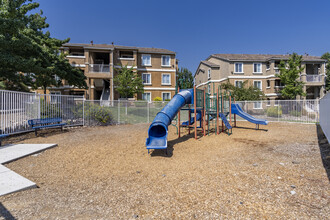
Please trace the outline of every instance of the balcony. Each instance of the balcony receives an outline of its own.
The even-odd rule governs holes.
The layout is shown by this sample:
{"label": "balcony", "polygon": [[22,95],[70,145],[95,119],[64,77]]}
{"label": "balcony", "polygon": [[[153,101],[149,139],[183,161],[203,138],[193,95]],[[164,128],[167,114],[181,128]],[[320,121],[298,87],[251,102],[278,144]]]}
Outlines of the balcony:
{"label": "balcony", "polygon": [[110,65],[104,64],[89,64],[89,73],[109,73],[110,75]]}
{"label": "balcony", "polygon": [[322,82],[322,75],[306,75],[306,82]]}

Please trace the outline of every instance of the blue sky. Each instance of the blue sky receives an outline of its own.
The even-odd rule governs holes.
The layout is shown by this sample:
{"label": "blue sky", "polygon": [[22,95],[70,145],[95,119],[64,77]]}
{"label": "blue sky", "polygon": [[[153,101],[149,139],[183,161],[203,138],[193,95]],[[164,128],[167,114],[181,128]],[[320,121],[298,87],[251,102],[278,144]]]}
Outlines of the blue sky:
{"label": "blue sky", "polygon": [[243,53],[266,54],[283,54],[295,52],[302,54],[306,53],[319,56],[330,50],[330,0],[278,0],[274,1],[262,0],[242,0],[194,1],[178,0],[174,1],[140,0],[109,1],[105,0],[58,0],[54,1],[46,0],[36,0],[40,5],[49,24],[52,37],[63,39],[70,37],[72,43],[88,43],[92,40],[96,43],[103,43],[132,46],[165,48],[176,52],[180,67],[186,67],[194,73],[200,61],[215,53]]}

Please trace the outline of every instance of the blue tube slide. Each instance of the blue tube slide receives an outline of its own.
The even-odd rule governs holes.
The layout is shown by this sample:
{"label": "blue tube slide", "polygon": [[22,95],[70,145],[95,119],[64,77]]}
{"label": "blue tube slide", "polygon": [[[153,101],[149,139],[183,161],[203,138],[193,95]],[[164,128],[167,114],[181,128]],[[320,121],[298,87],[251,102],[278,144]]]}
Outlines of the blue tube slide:
{"label": "blue tube slide", "polygon": [[239,105],[237,104],[231,104],[231,112],[232,114],[236,114],[241,117],[250,122],[256,124],[267,125],[268,123],[268,121],[263,119],[258,119],[243,111]]}
{"label": "blue tube slide", "polygon": [[148,132],[148,138],[146,139],[146,143],[147,149],[166,149],[167,145],[168,127],[173,119],[179,111],[184,105],[193,103],[193,89],[189,89],[187,90],[183,90],[176,94],[166,106],[159,112],[157,114],[150,126]]}

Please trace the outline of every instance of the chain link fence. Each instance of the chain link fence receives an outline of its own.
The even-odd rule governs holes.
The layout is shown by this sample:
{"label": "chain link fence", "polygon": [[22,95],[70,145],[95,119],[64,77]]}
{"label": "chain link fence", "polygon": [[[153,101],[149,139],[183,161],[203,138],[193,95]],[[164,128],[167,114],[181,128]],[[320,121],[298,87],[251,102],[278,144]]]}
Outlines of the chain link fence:
{"label": "chain link fence", "polygon": [[[69,126],[85,125],[86,126],[97,126],[117,124],[128,124],[151,123],[157,114],[168,102],[163,101],[155,102],[121,100],[111,101],[98,101],[84,100],[83,96],[47,95],[43,95],[32,93],[26,93],[0,90],[0,134],[11,134],[32,131],[27,122],[30,119],[60,117]],[[277,121],[307,123],[314,123],[319,122],[319,100],[269,100],[265,101],[241,101],[236,103],[240,104],[243,110],[249,114],[257,118],[266,119],[269,121]],[[188,120],[188,111],[181,111],[181,122]],[[229,111],[229,102],[225,104],[224,112]],[[177,117],[173,120],[172,124],[177,125]],[[330,100],[330,98],[325,98],[322,100]],[[238,116],[236,120],[241,120]],[[330,101],[322,101],[326,103]],[[323,104],[329,106],[328,104]]]}
{"label": "chain link fence", "polygon": [[[263,119],[273,122],[281,122],[279,121],[288,122],[311,123],[315,123],[319,122],[319,100],[265,100],[261,101],[236,101],[241,106],[244,111],[256,118]],[[240,120],[238,116],[236,120]]]}

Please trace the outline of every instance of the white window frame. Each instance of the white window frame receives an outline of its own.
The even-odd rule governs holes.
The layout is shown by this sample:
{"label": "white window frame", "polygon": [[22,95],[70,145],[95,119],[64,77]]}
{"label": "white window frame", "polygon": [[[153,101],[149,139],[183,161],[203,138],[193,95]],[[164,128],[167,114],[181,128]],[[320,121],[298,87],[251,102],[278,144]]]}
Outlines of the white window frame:
{"label": "white window frame", "polygon": [[[171,56],[169,55],[162,55],[161,58],[161,66],[164,67],[170,67],[171,65]],[[163,57],[169,57],[169,64],[167,65],[163,64]]]}
{"label": "white window frame", "polygon": [[[162,73],[161,76],[161,85],[171,85],[171,74],[166,73]],[[169,83],[163,83],[163,75],[169,75]]]}
{"label": "white window frame", "polygon": [[208,79],[212,78],[211,77],[211,69],[209,67],[208,72]]}
{"label": "white window frame", "polygon": [[208,84],[208,89],[207,87],[208,91],[208,94],[211,94],[211,86],[212,85]]}
{"label": "white window frame", "polygon": [[235,80],[234,84],[236,88],[237,87],[239,87],[235,84],[238,82],[241,82],[241,87],[238,88],[242,88],[243,82],[243,80]]}
{"label": "white window frame", "polygon": [[255,86],[255,82],[260,82],[260,91],[262,91],[262,80],[254,80],[253,83],[253,87],[258,88],[256,87]]}
{"label": "white window frame", "polygon": [[152,78],[151,73],[142,73],[142,81],[143,79],[143,75],[150,75],[150,83],[143,83],[143,85],[152,85],[152,80],[151,76]]}
{"label": "white window frame", "polygon": [[[262,63],[253,63],[253,73],[257,73],[258,74],[262,73]],[[260,65],[260,71],[258,72],[255,71],[255,65],[259,65],[258,64]]]}
{"label": "white window frame", "polygon": [[[266,87],[267,89],[271,88],[271,80],[270,80],[266,80]],[[269,87],[268,85],[268,81],[269,81]]]}
{"label": "white window frame", "polygon": [[[244,73],[244,64],[241,62],[235,62],[234,65],[234,73]],[[241,64],[242,66],[242,67],[241,70],[242,68],[241,72],[237,72],[236,65],[237,64]]]}
{"label": "white window frame", "polygon": [[162,99],[164,101],[166,100],[164,99],[163,98],[164,98],[163,95],[164,94],[169,94],[169,98],[171,101],[171,92],[162,92]]}
{"label": "white window frame", "polygon": [[[142,99],[148,102],[151,102],[151,98],[152,96],[151,92],[146,92],[142,93]],[[143,94],[150,94],[149,98],[150,96],[150,100],[147,100],[143,99]]]}
{"label": "white window frame", "polygon": [[272,100],[268,99],[266,101],[266,106],[271,106],[271,101]]}
{"label": "white window frame", "polygon": [[[262,104],[262,102],[260,101],[255,101],[253,104],[253,109],[263,109]],[[256,107],[257,102],[259,105],[260,103],[260,107]]]}
{"label": "white window frame", "polygon": [[[142,54],[141,57],[141,66],[152,66],[152,61],[151,54]],[[143,57],[146,56],[150,56],[150,64],[144,64],[143,61],[144,60]]]}

